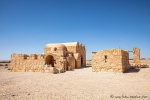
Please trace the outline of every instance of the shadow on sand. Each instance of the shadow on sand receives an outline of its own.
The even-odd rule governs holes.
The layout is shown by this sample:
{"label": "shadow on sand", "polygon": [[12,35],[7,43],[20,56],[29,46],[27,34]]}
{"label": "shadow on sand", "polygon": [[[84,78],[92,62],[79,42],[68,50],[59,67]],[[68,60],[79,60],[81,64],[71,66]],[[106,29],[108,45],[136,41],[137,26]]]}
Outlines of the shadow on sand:
{"label": "shadow on sand", "polygon": [[148,65],[141,65],[141,68],[132,68],[124,72],[125,73],[137,73],[143,68],[150,68]]}
{"label": "shadow on sand", "polygon": [[86,65],[88,66],[83,66],[79,68],[75,68],[78,69],[82,69],[92,67],[91,65]]}
{"label": "shadow on sand", "polygon": [[124,72],[125,73],[137,73],[141,70],[139,69],[135,68],[137,69],[130,69]]}
{"label": "shadow on sand", "polygon": [[[74,71],[76,69],[82,69],[92,67],[91,65],[86,65],[88,66],[82,66],[82,67],[69,70],[66,71]],[[65,73],[65,72],[64,71],[64,73]]]}

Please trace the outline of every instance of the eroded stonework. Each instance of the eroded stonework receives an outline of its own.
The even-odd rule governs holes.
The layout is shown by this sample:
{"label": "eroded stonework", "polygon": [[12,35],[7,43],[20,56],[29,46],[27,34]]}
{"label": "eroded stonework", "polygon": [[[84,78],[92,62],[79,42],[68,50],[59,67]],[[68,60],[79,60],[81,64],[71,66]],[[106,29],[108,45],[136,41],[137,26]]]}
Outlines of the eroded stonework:
{"label": "eroded stonework", "polygon": [[24,71],[25,72],[31,71],[32,72],[44,72],[57,73],[64,72],[68,70],[74,69],[75,68],[79,68],[82,66],[86,66],[86,51],[85,46],[81,44],[78,42],[73,42],[71,43],[67,43],[51,44],[47,44],[44,49],[44,54],[32,54],[28,55],[24,54],[12,54],[11,57],[11,65],[10,70],[14,72]]}
{"label": "eroded stonework", "polygon": [[133,48],[133,59],[134,67],[136,68],[140,68],[141,64],[140,66],[140,49],[136,48]]}
{"label": "eroded stonework", "polygon": [[[92,72],[106,71],[117,72],[124,72],[132,67],[130,66],[129,61],[129,52],[128,50],[116,49],[112,49],[110,50],[102,50],[98,52],[92,52]],[[140,52],[138,48],[133,48],[133,52],[135,65],[140,65],[140,55],[139,57],[140,53]],[[132,66],[135,67],[137,66]]]}

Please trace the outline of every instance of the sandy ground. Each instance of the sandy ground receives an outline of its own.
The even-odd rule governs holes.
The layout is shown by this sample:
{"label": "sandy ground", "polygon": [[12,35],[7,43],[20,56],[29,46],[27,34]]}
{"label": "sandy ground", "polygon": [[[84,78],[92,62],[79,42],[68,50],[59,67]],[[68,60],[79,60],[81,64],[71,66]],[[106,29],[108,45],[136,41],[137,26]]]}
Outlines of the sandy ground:
{"label": "sandy ground", "polygon": [[0,66],[0,100],[113,100],[111,99],[118,100],[150,100],[150,68],[134,69],[132,69],[125,73],[103,72],[91,72],[91,67],[86,67],[79,69],[75,69],[72,71],[68,71],[64,73],[58,74],[43,73],[37,72],[9,72],[5,66]]}

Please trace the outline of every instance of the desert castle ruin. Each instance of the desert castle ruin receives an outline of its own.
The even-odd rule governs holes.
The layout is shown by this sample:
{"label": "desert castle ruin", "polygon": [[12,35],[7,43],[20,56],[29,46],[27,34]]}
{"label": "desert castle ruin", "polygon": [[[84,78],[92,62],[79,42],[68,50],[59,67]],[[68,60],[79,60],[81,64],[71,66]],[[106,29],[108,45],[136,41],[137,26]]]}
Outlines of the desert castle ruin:
{"label": "desert castle ruin", "polygon": [[23,54],[12,54],[11,57],[11,65],[10,70],[14,72],[18,72],[22,71],[27,72],[29,71],[34,72],[42,72],[57,73],[64,72],[68,70],[74,69],[75,68],[79,68],[82,66],[86,66],[86,50],[85,46],[78,42],[72,42],[70,43],[64,43],[50,44],[46,44],[45,48],[44,49],[44,53],[42,54],[29,54],[31,55]]}
{"label": "desert castle ruin", "polygon": [[[98,52],[92,52],[92,72],[106,71],[119,72],[125,72],[126,70],[132,68],[130,67],[139,68],[140,66],[140,49],[137,48],[133,48],[133,51],[124,50],[120,49],[102,50]],[[129,52],[133,52],[133,56],[134,66],[130,66],[129,61]]]}
{"label": "desert castle ruin", "polygon": [[[86,66],[86,51],[85,46],[78,42],[73,42],[69,43],[62,43],[50,44],[46,44],[45,48],[44,49],[44,53],[42,54],[29,54],[31,55],[23,54],[12,54],[11,57],[10,71],[14,72],[18,72],[22,71],[27,72],[39,72],[58,73],[63,72],[77,68],[79,68],[82,66]],[[120,49],[103,50],[96,52],[92,52],[92,72],[106,71],[119,72],[124,72],[129,69],[133,67],[135,68],[139,68],[140,66],[140,49],[139,49],[135,47],[134,46],[133,51],[124,50]],[[129,52],[133,52],[133,60],[134,64],[132,67],[129,63]]]}

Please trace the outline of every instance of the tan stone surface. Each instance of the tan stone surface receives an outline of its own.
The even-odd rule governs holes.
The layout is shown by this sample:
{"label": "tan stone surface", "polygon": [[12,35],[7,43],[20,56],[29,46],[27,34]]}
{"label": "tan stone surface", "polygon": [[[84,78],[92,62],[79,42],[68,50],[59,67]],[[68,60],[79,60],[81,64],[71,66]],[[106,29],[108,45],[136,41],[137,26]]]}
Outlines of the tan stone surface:
{"label": "tan stone surface", "polygon": [[134,47],[133,50],[133,58],[134,66],[135,68],[139,68],[140,66],[140,49]]}
{"label": "tan stone surface", "polygon": [[[23,71],[24,72],[47,72],[58,73],[61,66],[62,67],[63,67],[61,71],[59,72],[64,72],[68,70],[71,70],[75,68],[79,68],[86,65],[86,53],[85,46],[81,44],[78,42],[74,42],[72,43],[68,43],[50,44],[46,44],[45,48],[44,49],[44,54],[29,54],[31,55],[23,54],[12,54],[11,57],[11,64],[10,71],[15,72],[19,71],[19,72]],[[52,68],[47,68],[47,67],[51,67]]]}
{"label": "tan stone surface", "polygon": [[92,55],[92,70],[93,72],[106,71],[111,72],[109,71],[120,72],[124,72],[127,68],[128,70],[130,66],[129,65],[129,58],[128,51],[126,51],[119,49],[113,49],[109,50],[102,50],[98,52],[93,52]]}
{"label": "tan stone surface", "polygon": [[[120,49],[116,49],[106,50],[102,50],[98,52],[92,52],[92,70],[93,72],[106,71],[120,72],[124,72],[129,69],[133,67],[134,68],[139,68],[141,67],[140,58],[140,49],[135,47],[134,46],[133,51],[131,51],[125,50],[127,51]],[[130,65],[129,60],[129,52],[133,52],[133,60],[132,65]]]}
{"label": "tan stone surface", "polygon": [[[8,71],[5,67],[0,67],[0,100],[150,100],[150,68],[132,69],[127,73],[118,73],[112,72],[106,73],[108,72],[95,73],[91,72],[92,68],[90,67],[78,69],[74,69],[73,71],[67,71],[63,74],[55,74],[34,72],[29,72],[27,73],[23,72],[19,72],[13,73]],[[124,98],[121,96],[127,96],[130,98]],[[137,96],[142,96],[139,98],[135,97]],[[115,98],[115,96],[119,97],[121,98]]]}

